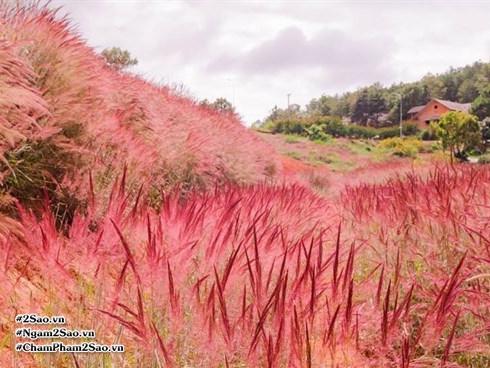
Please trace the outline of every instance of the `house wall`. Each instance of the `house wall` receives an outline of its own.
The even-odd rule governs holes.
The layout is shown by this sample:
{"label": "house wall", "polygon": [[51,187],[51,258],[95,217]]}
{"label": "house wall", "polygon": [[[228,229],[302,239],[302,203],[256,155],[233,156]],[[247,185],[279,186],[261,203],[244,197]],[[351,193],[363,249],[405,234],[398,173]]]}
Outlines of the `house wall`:
{"label": "house wall", "polygon": [[426,121],[435,117],[439,117],[438,118],[450,110],[446,107],[435,101],[431,101],[417,114],[416,119],[417,124],[420,129],[427,129],[429,125]]}

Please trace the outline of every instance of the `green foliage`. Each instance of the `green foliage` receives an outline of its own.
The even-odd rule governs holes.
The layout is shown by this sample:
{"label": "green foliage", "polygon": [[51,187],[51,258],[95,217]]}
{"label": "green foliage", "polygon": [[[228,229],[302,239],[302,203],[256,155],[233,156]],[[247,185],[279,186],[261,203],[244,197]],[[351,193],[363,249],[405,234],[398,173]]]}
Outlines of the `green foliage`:
{"label": "green foliage", "polygon": [[483,143],[487,144],[490,140],[490,117],[483,119],[480,123],[482,137]]}
{"label": "green foliage", "polygon": [[[362,126],[354,124],[344,124],[339,117],[306,117],[293,120],[269,120],[261,127],[273,133],[291,134],[305,136],[312,140],[327,140],[331,137],[345,137],[363,139],[368,139],[377,138],[382,139],[399,136],[400,132],[398,126],[387,127],[383,128],[378,128]],[[403,124],[403,134],[407,136],[415,135],[419,132],[417,126],[413,124]]]}
{"label": "green foliage", "polygon": [[322,95],[319,99],[312,99],[306,107],[307,114],[314,115],[323,116],[327,116],[331,115],[333,108],[332,103],[334,103],[334,98],[329,96]]}
{"label": "green foliage", "polygon": [[389,102],[390,109],[389,118],[393,121],[399,122],[400,112],[400,94],[402,97],[402,105],[403,109],[402,114],[402,119],[407,119],[408,115],[407,113],[410,108],[415,106],[424,105],[430,100],[431,96],[429,93],[429,88],[427,84],[420,84],[417,83],[413,84],[402,85],[390,88],[391,98]]}
{"label": "green foliage", "polygon": [[490,164],[490,154],[484,154],[486,155],[481,155],[478,159],[478,163],[483,164]]}
{"label": "green foliage", "polygon": [[361,90],[353,106],[353,109],[350,117],[352,121],[360,123],[361,125],[365,125],[370,122],[377,124],[379,123],[379,119],[381,114],[387,111],[387,103],[384,95],[383,94],[383,90],[380,84],[375,84]]}
{"label": "green foliage", "polygon": [[305,135],[305,128],[312,124],[309,122],[298,119],[299,120],[278,120],[274,121],[270,120],[263,125],[263,128],[272,132],[273,133],[292,134],[301,135]]}
{"label": "green foliage", "polygon": [[[24,207],[36,210],[41,210],[48,199],[59,229],[72,222],[75,211],[82,202],[77,198],[75,193],[62,186],[63,179],[74,171],[80,164],[80,157],[53,144],[50,140],[27,142],[14,150],[8,151],[5,155],[6,162],[0,165],[0,170],[8,173],[0,185],[0,194],[5,194],[16,198]],[[16,209],[12,207],[2,208],[3,212],[15,215]]]}
{"label": "green foliage", "polygon": [[120,70],[124,69],[131,66],[135,65],[139,62],[136,58],[132,58],[130,53],[126,50],[122,50],[121,48],[117,47],[113,47],[111,48],[107,48],[102,51],[102,55],[105,59],[108,64],[115,69]]}
{"label": "green foliage", "polygon": [[437,139],[437,135],[435,133],[433,129],[429,128],[430,129],[426,129],[421,133],[420,138],[425,141],[432,141]]}
{"label": "green foliage", "polygon": [[325,131],[323,126],[318,124],[315,124],[310,126],[310,127],[305,129],[307,135],[310,140],[315,141],[321,141],[325,142],[330,140],[332,138],[331,135],[327,134]]}
{"label": "green foliage", "polygon": [[221,113],[232,113],[236,112],[231,102],[229,102],[226,98],[220,97],[213,102],[210,102],[206,99],[202,100],[199,104],[202,106],[208,107]]}
{"label": "green foliage", "polygon": [[381,141],[378,145],[378,149],[385,151],[390,151],[394,155],[402,157],[414,157],[421,151],[422,147],[422,143],[418,139],[414,138],[405,138],[396,137],[392,138],[388,138]]}
{"label": "green foliage", "polygon": [[390,122],[398,122],[400,115],[400,98],[401,94],[403,107],[402,116],[405,121],[408,117],[407,113],[409,109],[415,106],[426,104],[432,97],[464,103],[475,102],[474,113],[482,119],[490,114],[490,63],[477,62],[461,68],[451,68],[445,73],[435,75],[428,74],[418,81],[410,83],[400,83],[385,87],[377,83],[349,92],[339,95],[323,95],[317,98],[313,98],[306,106],[305,112],[283,110],[275,107],[266,120],[294,120],[301,116],[334,116],[346,118],[353,122],[363,125],[383,126]]}
{"label": "green foliage", "polygon": [[484,118],[490,117],[490,87],[486,87],[480,94],[473,102],[471,112],[475,115],[481,120],[486,119]]}
{"label": "green foliage", "polygon": [[[400,135],[400,131],[398,126],[395,126],[382,128],[364,127],[352,124],[347,126],[347,131],[346,136],[353,138],[363,138],[367,139],[372,138],[386,139],[387,138],[396,137]],[[413,124],[404,124],[402,128],[403,134],[407,136],[417,134],[418,128]]]}
{"label": "green foliage", "polygon": [[438,122],[433,122],[431,126],[437,135],[441,140],[443,148],[449,150],[451,155],[451,162],[453,157],[464,158],[466,153],[468,150],[477,146],[481,143],[481,136],[480,127],[476,116],[461,112],[452,111],[443,115]]}

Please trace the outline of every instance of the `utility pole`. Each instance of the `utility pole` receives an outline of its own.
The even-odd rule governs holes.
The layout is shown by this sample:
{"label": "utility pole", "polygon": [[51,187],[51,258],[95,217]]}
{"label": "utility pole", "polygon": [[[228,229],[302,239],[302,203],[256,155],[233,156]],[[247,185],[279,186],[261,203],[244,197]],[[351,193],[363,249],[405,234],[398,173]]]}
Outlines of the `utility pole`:
{"label": "utility pole", "polygon": [[398,93],[396,93],[400,100],[400,115],[399,120],[400,138],[404,137],[403,136],[403,132],[402,121],[403,114],[402,107],[403,109],[402,98],[402,94]]}
{"label": "utility pole", "polygon": [[287,107],[288,115],[288,119],[290,119],[290,99],[291,93],[288,93],[287,96]]}

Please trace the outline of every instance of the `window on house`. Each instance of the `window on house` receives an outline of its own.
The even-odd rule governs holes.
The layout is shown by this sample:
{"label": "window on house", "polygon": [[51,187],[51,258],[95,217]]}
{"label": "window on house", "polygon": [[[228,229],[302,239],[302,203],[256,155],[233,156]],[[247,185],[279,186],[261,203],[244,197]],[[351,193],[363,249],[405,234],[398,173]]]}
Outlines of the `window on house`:
{"label": "window on house", "polygon": [[434,109],[437,109],[438,107],[438,105],[436,105],[435,104]]}

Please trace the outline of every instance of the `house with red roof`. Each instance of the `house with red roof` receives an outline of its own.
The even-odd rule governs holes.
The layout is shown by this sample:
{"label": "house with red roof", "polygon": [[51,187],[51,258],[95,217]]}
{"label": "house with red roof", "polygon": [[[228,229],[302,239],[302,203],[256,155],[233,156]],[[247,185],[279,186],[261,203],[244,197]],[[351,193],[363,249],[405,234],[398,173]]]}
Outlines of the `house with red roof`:
{"label": "house with red roof", "polygon": [[471,103],[459,103],[451,101],[432,98],[427,104],[413,107],[407,112],[409,119],[417,123],[417,126],[421,129],[427,129],[431,122],[439,120],[441,116],[447,112],[452,111],[456,111],[469,112],[471,107]]}

